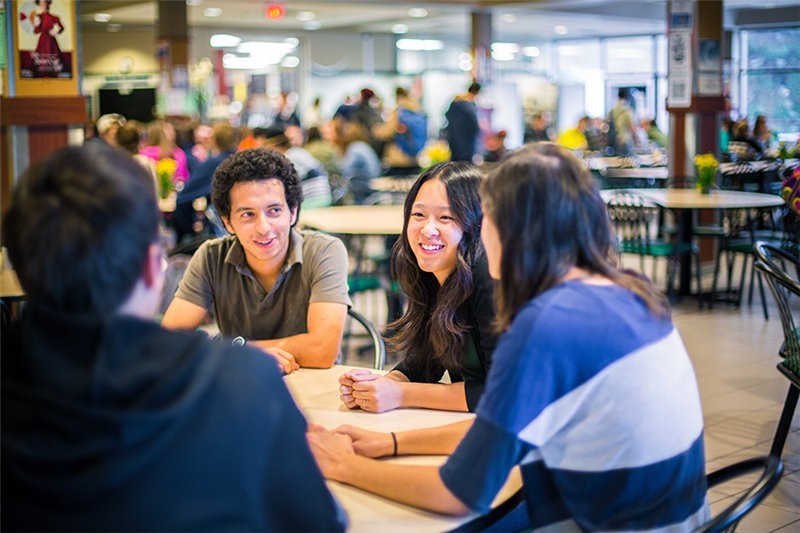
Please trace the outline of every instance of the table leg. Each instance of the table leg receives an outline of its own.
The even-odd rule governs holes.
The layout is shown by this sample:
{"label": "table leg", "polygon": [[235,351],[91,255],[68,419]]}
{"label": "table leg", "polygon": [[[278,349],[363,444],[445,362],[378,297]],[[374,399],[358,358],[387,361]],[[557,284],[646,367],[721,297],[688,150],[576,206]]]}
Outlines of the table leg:
{"label": "table leg", "polygon": [[676,214],[678,219],[678,235],[679,241],[685,251],[681,255],[680,259],[679,278],[679,294],[682,296],[691,295],[691,289],[692,266],[691,255],[691,246],[694,237],[693,230],[695,211],[694,209],[679,209]]}

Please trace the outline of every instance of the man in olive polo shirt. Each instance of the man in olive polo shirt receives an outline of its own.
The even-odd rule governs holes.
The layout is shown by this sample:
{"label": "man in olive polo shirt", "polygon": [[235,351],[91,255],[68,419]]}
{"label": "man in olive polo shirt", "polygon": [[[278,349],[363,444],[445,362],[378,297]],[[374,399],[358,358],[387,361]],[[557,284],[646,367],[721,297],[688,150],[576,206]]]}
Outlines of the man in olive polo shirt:
{"label": "man in olive polo shirt", "polygon": [[348,307],[351,303],[347,283],[347,250],[339,239],[314,231],[302,231],[295,229],[302,197],[301,182],[293,165],[279,152],[263,149],[248,149],[233,155],[219,166],[214,175],[212,185],[212,200],[230,235],[205,242],[194,255],[162,322],[166,328],[192,330],[201,325],[212,308],[221,334],[228,338],[240,337],[274,357],[287,374],[300,366],[324,368],[331,366],[338,356]]}

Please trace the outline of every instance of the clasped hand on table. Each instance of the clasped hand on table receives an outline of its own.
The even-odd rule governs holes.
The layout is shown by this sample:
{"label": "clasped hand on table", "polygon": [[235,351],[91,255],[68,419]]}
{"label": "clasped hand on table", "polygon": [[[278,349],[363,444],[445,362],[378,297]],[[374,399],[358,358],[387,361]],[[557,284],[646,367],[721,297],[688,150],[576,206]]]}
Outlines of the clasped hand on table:
{"label": "clasped hand on table", "polygon": [[379,413],[402,406],[403,390],[402,385],[389,377],[374,373],[366,369],[354,369],[341,375],[339,379],[341,393],[340,398],[349,409],[355,409],[359,408],[365,411]]}

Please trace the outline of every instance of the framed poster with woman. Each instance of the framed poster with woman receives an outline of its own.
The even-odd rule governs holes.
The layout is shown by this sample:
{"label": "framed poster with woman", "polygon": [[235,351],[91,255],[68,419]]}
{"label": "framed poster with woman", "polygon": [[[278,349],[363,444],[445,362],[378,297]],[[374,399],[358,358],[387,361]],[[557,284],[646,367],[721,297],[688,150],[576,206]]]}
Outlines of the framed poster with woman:
{"label": "framed poster with woman", "polygon": [[18,71],[20,79],[43,78],[73,79],[74,25],[74,0],[30,0],[23,2],[18,2],[16,16],[17,25]]}

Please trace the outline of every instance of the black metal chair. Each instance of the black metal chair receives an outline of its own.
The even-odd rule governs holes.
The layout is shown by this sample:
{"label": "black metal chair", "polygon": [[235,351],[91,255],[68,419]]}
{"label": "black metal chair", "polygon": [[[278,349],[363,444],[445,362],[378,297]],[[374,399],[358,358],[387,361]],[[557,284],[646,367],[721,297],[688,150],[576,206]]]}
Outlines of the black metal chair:
{"label": "black metal chair", "polygon": [[[758,478],[728,506],[695,530],[698,533],[715,533],[733,530],[742,518],[754,509],[773,491],[780,481],[784,468],[783,461],[777,456],[770,455],[744,460],[724,467],[706,476],[707,486],[711,488],[739,478],[761,472]],[[498,527],[502,520],[508,518],[515,511],[521,511],[525,501],[524,486],[502,503],[489,511],[452,530],[451,533],[464,533],[491,530],[505,530],[510,528]],[[508,524],[512,530],[530,529],[528,525]]]}
{"label": "black metal chair", "polygon": [[[748,303],[752,304],[755,283],[758,282],[765,321],[769,318],[763,282],[754,265],[753,246],[757,240],[775,240],[781,238],[782,233],[774,217],[774,208],[753,210],[745,209],[728,211],[723,213],[724,222],[716,232],[709,232],[704,235],[720,238],[715,264],[710,304],[712,308],[718,282],[722,257],[726,258],[727,268],[727,289],[728,301],[740,306],[749,264],[750,268],[750,282],[748,294]],[[743,162],[730,166],[720,174],[720,189],[747,192],[772,193],[770,181],[775,171],[775,166],[754,165],[748,162]],[[743,259],[739,287],[735,293],[732,288],[732,279],[736,255],[741,255]]]}
{"label": "black metal chair", "polygon": [[[373,351],[373,368],[379,370],[383,370],[385,366],[386,350],[384,341],[378,329],[370,320],[360,313],[352,309],[348,309],[348,318],[346,323],[342,342],[341,357],[343,363],[347,361],[350,350],[354,340],[358,338],[367,338]],[[359,333],[353,329],[354,323],[361,327],[364,331]]]}
{"label": "black metal chair", "polygon": [[640,270],[644,271],[644,257],[652,257],[654,261],[652,279],[656,282],[656,259],[661,258],[667,259],[667,279],[666,292],[669,297],[673,297],[675,276],[677,272],[681,256],[688,253],[694,257],[694,266],[699,304],[702,309],[703,303],[699,251],[695,245],[690,243],[684,244],[675,241],[675,236],[667,232],[662,232],[660,226],[661,214],[658,207],[648,203],[641,197],[630,192],[622,190],[614,193],[607,203],[607,208],[616,234],[619,254],[631,254],[640,256]]}
{"label": "black metal chair", "polygon": [[796,408],[800,394],[800,332],[796,324],[790,302],[790,295],[800,296],[800,257],[774,244],[759,241],[754,247],[757,258],[756,266],[764,275],[775,300],[780,316],[784,339],[778,353],[783,359],[777,366],[778,370],[789,380],[790,384],[770,454],[777,457],[781,456]]}
{"label": "black metal chair", "polygon": [[[512,512],[519,509],[525,505],[525,500],[524,487],[521,487],[507,499],[492,509],[488,513],[479,516],[453,529],[450,533],[466,533],[486,531],[497,525],[503,519],[511,515]],[[526,527],[522,526],[523,530]]]}
{"label": "black metal chair", "polygon": [[770,455],[745,460],[729,465],[707,475],[707,483],[709,488],[714,487],[737,478],[757,472],[762,473],[753,484],[736,498],[734,502],[717,514],[704,524],[695,530],[696,533],[713,533],[731,531],[736,527],[740,520],[756,507],[772,492],[779,482],[784,468],[783,461],[778,457]]}

